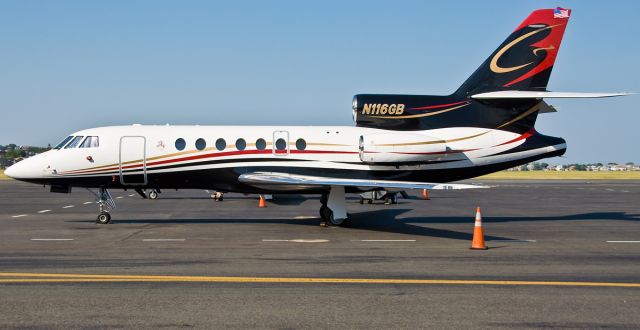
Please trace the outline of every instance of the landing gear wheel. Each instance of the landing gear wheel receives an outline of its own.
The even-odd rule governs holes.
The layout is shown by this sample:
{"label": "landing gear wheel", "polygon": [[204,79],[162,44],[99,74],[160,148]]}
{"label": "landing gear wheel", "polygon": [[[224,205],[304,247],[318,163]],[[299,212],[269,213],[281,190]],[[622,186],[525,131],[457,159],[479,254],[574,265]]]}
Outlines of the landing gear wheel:
{"label": "landing gear wheel", "polygon": [[326,194],[322,194],[320,200],[321,204],[325,206],[327,205],[328,201],[328,195]]}
{"label": "landing gear wheel", "polygon": [[328,220],[329,223],[334,226],[343,226],[347,224],[347,219],[335,219],[333,215],[333,212],[331,212],[331,215],[329,219]]}
{"label": "landing gear wheel", "polygon": [[148,195],[148,198],[154,200],[158,198],[158,192],[154,189],[155,190],[151,190]]}
{"label": "landing gear wheel", "polygon": [[320,216],[323,221],[328,222],[331,211],[330,210],[326,205],[322,205],[319,212]]}
{"label": "landing gear wheel", "polygon": [[346,224],[346,219],[335,219],[334,216],[333,211],[328,207],[324,205],[320,207],[320,215],[323,221],[333,226],[341,226]]}
{"label": "landing gear wheel", "polygon": [[111,217],[109,213],[107,212],[103,212],[99,214],[96,220],[96,223],[103,224],[109,224],[111,221]]}

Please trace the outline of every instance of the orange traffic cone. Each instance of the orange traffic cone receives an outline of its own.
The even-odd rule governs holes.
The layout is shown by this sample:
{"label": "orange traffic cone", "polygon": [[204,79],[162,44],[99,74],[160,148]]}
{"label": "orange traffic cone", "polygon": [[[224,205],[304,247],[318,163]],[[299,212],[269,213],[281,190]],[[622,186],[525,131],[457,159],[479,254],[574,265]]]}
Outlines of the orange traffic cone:
{"label": "orange traffic cone", "polygon": [[264,196],[262,194],[258,195],[260,196],[259,203],[259,208],[264,208],[266,207],[265,202]]}
{"label": "orange traffic cone", "polygon": [[482,221],[481,216],[480,207],[477,207],[476,216],[475,220],[474,231],[471,249],[480,250],[487,250],[488,248],[485,244],[482,227]]}
{"label": "orange traffic cone", "polygon": [[423,189],[422,196],[423,200],[427,200],[429,199],[428,194],[428,193],[427,189]]}

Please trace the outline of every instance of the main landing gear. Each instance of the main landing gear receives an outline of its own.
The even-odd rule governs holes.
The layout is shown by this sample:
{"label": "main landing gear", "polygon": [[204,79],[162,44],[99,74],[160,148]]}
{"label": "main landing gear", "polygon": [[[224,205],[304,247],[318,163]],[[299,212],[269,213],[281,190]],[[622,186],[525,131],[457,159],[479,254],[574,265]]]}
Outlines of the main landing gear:
{"label": "main landing gear", "polygon": [[152,189],[148,194],[148,198],[154,200],[158,198],[158,194],[161,193],[160,189]]}
{"label": "main landing gear", "polygon": [[159,189],[151,189],[149,193],[147,195],[146,190],[147,189],[144,190],[140,188],[136,188],[135,191],[144,199],[149,199],[154,200],[158,198],[158,196],[161,192],[161,190]]}
{"label": "main landing gear", "polygon": [[115,209],[116,205],[114,199],[106,188],[99,188],[99,193],[96,194],[93,190],[88,190],[96,196],[99,207],[99,214],[96,220],[96,223],[103,224],[109,224],[111,221],[111,217],[110,213],[105,208]]}
{"label": "main landing gear", "polygon": [[323,222],[334,226],[342,226],[346,224],[348,219],[346,208],[346,200],[344,186],[332,186],[328,194],[323,194],[320,200],[322,205],[319,212]]}

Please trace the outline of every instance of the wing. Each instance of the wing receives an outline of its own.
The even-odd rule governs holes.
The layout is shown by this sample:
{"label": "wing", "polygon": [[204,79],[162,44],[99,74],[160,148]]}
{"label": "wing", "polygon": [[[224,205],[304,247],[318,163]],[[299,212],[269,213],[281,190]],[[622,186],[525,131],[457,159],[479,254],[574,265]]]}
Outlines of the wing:
{"label": "wing", "polygon": [[313,176],[273,172],[252,172],[254,173],[243,174],[239,177],[239,181],[248,184],[262,187],[271,185],[278,186],[294,186],[303,187],[324,186],[328,187],[333,186],[347,186],[373,188],[419,189],[433,189],[438,190],[461,189],[467,189],[490,188],[487,186],[464,184],[436,183],[421,183],[402,181],[378,180],[352,179]]}

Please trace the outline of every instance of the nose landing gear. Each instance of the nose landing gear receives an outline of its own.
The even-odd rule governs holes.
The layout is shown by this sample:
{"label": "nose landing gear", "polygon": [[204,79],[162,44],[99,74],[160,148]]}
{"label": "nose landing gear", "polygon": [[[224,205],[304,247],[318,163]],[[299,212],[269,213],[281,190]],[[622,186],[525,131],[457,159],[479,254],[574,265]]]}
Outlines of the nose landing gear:
{"label": "nose landing gear", "polygon": [[99,206],[99,214],[96,220],[96,223],[103,224],[109,224],[111,221],[111,217],[110,213],[105,208],[115,209],[116,205],[114,200],[112,196],[106,188],[99,188],[99,193],[96,193],[91,190],[88,190],[96,196],[97,202]]}

